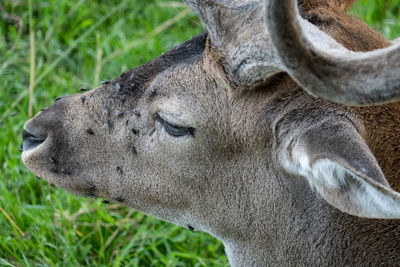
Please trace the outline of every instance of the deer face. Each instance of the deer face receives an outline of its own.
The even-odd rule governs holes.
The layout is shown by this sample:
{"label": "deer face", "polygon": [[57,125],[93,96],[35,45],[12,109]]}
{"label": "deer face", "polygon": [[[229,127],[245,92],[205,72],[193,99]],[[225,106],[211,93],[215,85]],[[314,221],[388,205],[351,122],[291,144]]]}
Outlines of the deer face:
{"label": "deer face", "polygon": [[[232,91],[223,74],[216,64],[205,57],[206,34],[202,34],[152,62],[125,73],[119,77],[89,92],[62,98],[30,120],[24,125],[23,161],[35,174],[53,184],[79,195],[105,198],[116,202],[120,202],[158,217],[178,224],[213,231],[201,215],[209,213],[212,218],[219,212],[228,215],[233,209],[234,202],[224,192],[229,185],[238,183],[250,173],[254,173],[253,165],[246,167],[256,146],[247,141],[247,147],[243,146],[245,138],[256,132],[253,125],[263,120],[254,116],[251,112],[257,107],[248,108],[248,104],[239,99],[234,100]],[[263,145],[255,155],[262,155]],[[260,132],[257,139],[265,139]],[[221,196],[220,202],[216,200],[215,195]]]}
{"label": "deer face", "polygon": [[[293,1],[269,1],[265,3],[245,1],[204,1],[186,0],[200,18],[209,32],[198,36],[154,60],[130,71],[90,92],[61,99],[26,123],[24,129],[23,162],[37,175],[62,188],[81,195],[100,197],[123,203],[161,218],[184,226],[191,225],[220,237],[232,234],[237,228],[246,229],[260,218],[264,221],[272,220],[274,216],[260,216],[279,212],[274,205],[284,202],[294,177],[301,176],[334,207],[351,214],[367,217],[398,217],[400,196],[390,188],[374,157],[360,134],[362,128],[346,108],[333,102],[362,105],[398,100],[398,71],[386,65],[398,66],[399,46],[370,54],[355,54],[345,49],[324,33],[297,15]],[[371,63],[386,71],[382,77],[375,73],[374,82],[365,73],[371,72]],[[303,91],[283,72],[287,73],[305,90]],[[323,100],[312,97],[305,92],[327,99]]]}

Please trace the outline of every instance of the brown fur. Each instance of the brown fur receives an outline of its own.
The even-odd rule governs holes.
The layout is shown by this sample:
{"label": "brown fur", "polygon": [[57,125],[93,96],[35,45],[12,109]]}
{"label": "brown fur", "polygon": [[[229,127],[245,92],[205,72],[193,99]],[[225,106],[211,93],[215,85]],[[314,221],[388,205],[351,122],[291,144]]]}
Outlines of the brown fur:
{"label": "brown fur", "polygon": [[[400,161],[399,104],[392,104],[379,107],[353,108],[314,98],[297,85],[288,74],[280,72],[262,81],[263,68],[256,67],[248,72],[240,72],[242,65],[262,57],[271,46],[263,34],[264,26],[259,2],[245,1],[246,5],[232,12],[228,8],[240,1],[218,0],[219,6],[211,0],[187,0],[197,11],[218,32],[214,36],[225,36],[224,42],[212,42],[213,34],[202,34],[162,55],[154,60],[125,73],[111,82],[84,94],[61,99],[26,123],[24,128],[36,137],[46,136],[45,141],[29,150],[29,140],[24,141],[23,162],[37,175],[62,188],[81,195],[100,197],[119,202],[167,221],[186,227],[206,232],[223,241],[232,266],[338,266],[345,265],[376,266],[380,264],[393,265],[400,263],[400,222],[395,220],[376,220],[359,218],[340,211],[313,192],[308,183],[307,176],[287,171],[278,154],[287,152],[298,136],[313,157],[335,157],[345,164],[356,158],[361,173],[372,176],[376,182],[387,186],[377,163],[359,133],[368,143],[390,183],[397,190],[400,186],[397,180]],[[344,13],[354,1],[302,0],[301,5],[302,15],[348,48],[358,52],[388,46],[388,41],[363,23]],[[166,121],[172,126],[191,127],[195,131],[180,137],[175,137],[167,132]],[[344,195],[349,191],[351,178],[338,191]],[[238,23],[234,16],[244,13]],[[226,22],[226,14],[232,15]],[[344,206],[349,205],[344,197]]]}
{"label": "brown fur", "polygon": [[[347,48],[358,52],[369,51],[390,46],[390,42],[382,35],[372,29],[365,23],[345,13],[354,1],[341,0],[335,1],[311,0],[309,1],[300,1],[299,5],[301,8],[302,16],[317,26]],[[400,191],[400,107],[400,103],[394,103],[381,106],[358,108],[354,108],[354,112],[356,112],[364,122],[365,130],[364,137],[373,152],[391,185],[396,191]]]}
{"label": "brown fur", "polygon": [[400,191],[400,131],[399,127],[400,123],[400,104],[397,103],[381,106],[366,108],[360,108],[356,110],[364,122],[365,128],[365,137],[366,141],[370,147],[378,161],[384,173],[392,188],[397,191]]}
{"label": "brown fur", "polygon": [[343,13],[347,11],[356,0],[329,0],[331,1],[323,0],[299,0],[298,3],[300,9],[307,12],[311,10],[319,9],[323,9],[327,11],[331,11]]}
{"label": "brown fur", "polygon": [[370,28],[367,24],[345,13],[354,1],[348,1],[342,0],[334,1],[314,0],[312,1],[300,1],[301,13],[303,17],[331,36],[348,49],[355,51],[368,51],[389,46],[390,43],[384,36]]}

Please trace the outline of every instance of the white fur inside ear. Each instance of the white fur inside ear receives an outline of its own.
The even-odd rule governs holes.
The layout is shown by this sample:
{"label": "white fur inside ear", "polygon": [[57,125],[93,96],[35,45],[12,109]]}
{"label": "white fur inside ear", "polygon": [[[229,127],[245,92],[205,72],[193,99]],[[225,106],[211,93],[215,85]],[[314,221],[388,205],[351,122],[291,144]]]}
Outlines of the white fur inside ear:
{"label": "white fur inside ear", "polygon": [[306,178],[310,186],[324,198],[331,205],[347,213],[360,217],[389,219],[400,218],[400,194],[386,187],[380,187],[372,185],[340,165],[328,159],[321,159],[311,164],[308,155],[300,150],[294,149],[291,154],[291,160],[287,156],[283,162],[284,167],[288,172],[302,176]]}

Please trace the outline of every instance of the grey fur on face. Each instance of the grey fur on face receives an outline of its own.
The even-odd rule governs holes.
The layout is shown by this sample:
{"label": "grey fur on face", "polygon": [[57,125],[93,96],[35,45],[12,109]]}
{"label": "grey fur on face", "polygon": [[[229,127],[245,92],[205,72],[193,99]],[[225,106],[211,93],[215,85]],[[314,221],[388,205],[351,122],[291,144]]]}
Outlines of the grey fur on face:
{"label": "grey fur on face", "polygon": [[[378,221],[367,218],[400,219],[400,196],[394,189],[399,190],[400,150],[393,149],[400,146],[400,107],[395,102],[381,107],[353,107],[336,103],[346,101],[365,89],[369,98],[357,97],[355,104],[382,102],[397,97],[390,93],[400,83],[395,79],[398,63],[387,57],[398,59],[398,46],[372,53],[372,59],[382,55],[379,65],[388,62],[394,66],[388,74],[389,84],[380,91],[365,87],[358,68],[347,68],[356,60],[372,78],[379,77],[381,84],[386,79],[370,65],[369,54],[352,52],[341,46],[346,44],[355,51],[362,50],[361,40],[367,40],[377,48],[383,48],[390,43],[364,24],[346,15],[343,9],[351,4],[349,0],[319,1],[302,0],[302,19],[296,9],[283,9],[294,4],[289,0],[264,1],[186,0],[188,4],[200,18],[207,31],[172,49],[154,60],[133,69],[91,91],[60,99],[24,125],[23,162],[38,176],[73,193],[115,201],[192,230],[204,231],[223,241],[231,266],[358,265],[364,266],[393,265],[400,263],[400,246],[398,240],[400,225],[397,220]],[[337,95],[337,80],[329,81],[329,75],[342,73],[346,68],[348,72],[339,84],[360,85],[359,91],[347,88],[343,95]],[[356,33],[362,35],[351,45],[341,39],[345,33],[351,41]],[[299,40],[305,40],[299,50],[287,47]],[[314,25],[305,18],[318,16]],[[335,92],[331,102],[325,92]],[[349,80],[354,72],[356,80]],[[344,60],[344,69],[338,61]],[[335,27],[346,31],[334,31]],[[349,56],[349,65],[344,56]]]}

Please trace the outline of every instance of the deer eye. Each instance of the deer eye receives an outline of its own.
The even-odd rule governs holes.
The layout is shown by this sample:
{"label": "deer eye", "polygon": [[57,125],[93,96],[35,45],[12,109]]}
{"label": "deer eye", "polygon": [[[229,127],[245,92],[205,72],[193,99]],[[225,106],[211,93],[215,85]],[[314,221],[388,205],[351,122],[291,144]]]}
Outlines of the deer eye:
{"label": "deer eye", "polygon": [[194,129],[195,128],[181,126],[175,125],[168,122],[161,117],[157,114],[155,115],[155,119],[159,121],[165,130],[168,134],[174,137],[191,136],[193,135]]}

